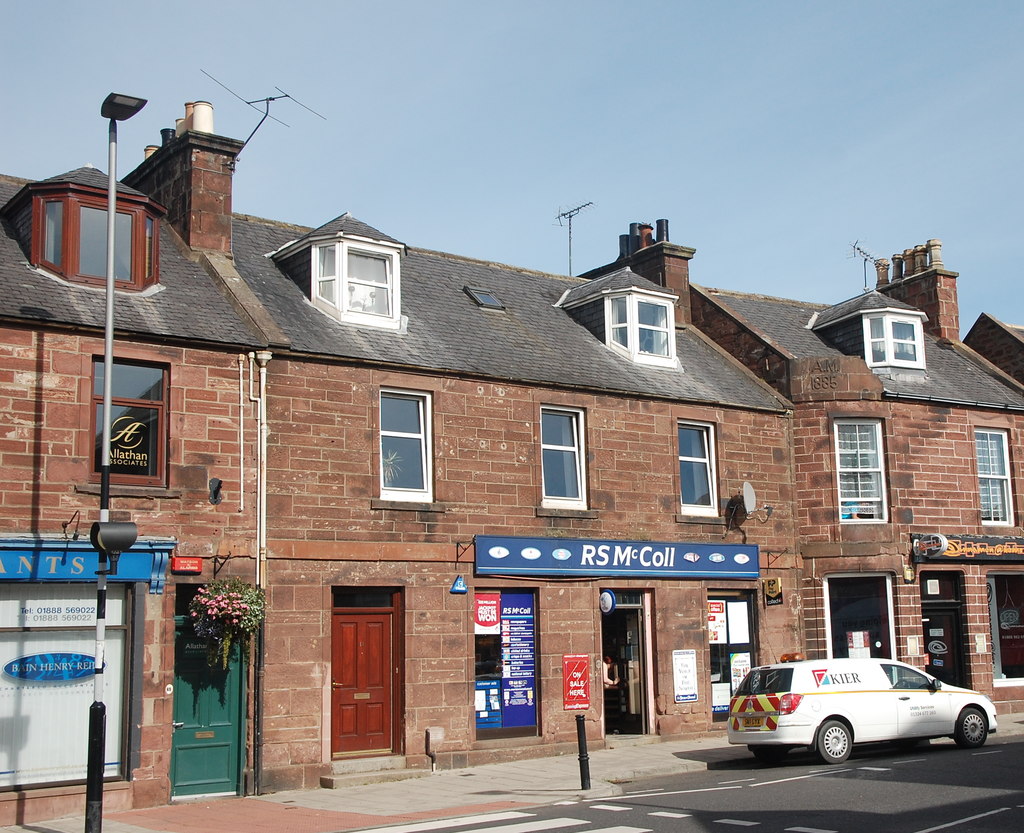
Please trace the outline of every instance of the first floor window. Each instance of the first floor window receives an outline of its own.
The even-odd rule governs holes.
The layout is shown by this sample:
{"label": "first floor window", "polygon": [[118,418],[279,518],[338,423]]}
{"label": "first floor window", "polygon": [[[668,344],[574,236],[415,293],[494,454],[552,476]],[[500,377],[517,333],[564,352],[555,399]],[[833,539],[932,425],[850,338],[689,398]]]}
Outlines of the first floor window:
{"label": "first floor window", "polygon": [[1007,436],[1006,431],[979,429],[975,431],[975,438],[980,497],[981,517],[983,523],[1012,525],[1011,494]]}
{"label": "first floor window", "polygon": [[582,412],[574,410],[546,408],[541,410],[541,433],[543,501],[546,505],[583,508],[586,502],[584,488]]}
{"label": "first floor window", "polygon": [[399,321],[399,285],[400,259],[396,251],[366,244],[354,245],[345,239],[313,247],[314,301],[326,306],[331,313],[342,318],[371,326],[395,327]]}
{"label": "first floor window", "polygon": [[840,516],[842,522],[871,521],[884,521],[886,517],[884,482],[884,463],[882,447],[881,422],[874,420],[848,420],[835,422],[835,440]]}
{"label": "first floor window", "polygon": [[699,514],[717,514],[714,461],[713,456],[713,430],[711,426],[685,423],[679,423],[678,430],[679,480],[682,511],[686,513]]}
{"label": "first floor window", "polygon": [[892,596],[890,578],[885,575],[857,575],[853,576],[829,576],[825,582],[826,621],[829,633],[829,656],[833,658],[893,658]]}
{"label": "first floor window", "polygon": [[432,500],[432,484],[430,442],[430,395],[385,390],[380,397],[380,497],[389,499],[428,502]]}
{"label": "first floor window", "polygon": [[993,673],[995,681],[1024,678],[1024,575],[990,575],[988,579],[988,591],[992,639]]}
{"label": "first floor window", "polygon": [[[3,703],[0,725],[0,788],[85,780],[87,767],[88,713],[94,698],[96,596],[95,583],[0,582],[0,699]],[[127,671],[128,648],[127,591],[126,585],[110,584],[107,591],[104,682],[107,714],[104,759],[104,777],[125,774]]]}
{"label": "first floor window", "polygon": [[[168,393],[167,368],[155,365],[114,361],[111,388],[110,455],[111,482],[140,485],[166,485],[166,464]],[[102,433],[103,417],[102,408],[105,368],[102,359],[96,358],[93,362],[94,453],[93,468],[94,478],[98,477],[103,465]]]}

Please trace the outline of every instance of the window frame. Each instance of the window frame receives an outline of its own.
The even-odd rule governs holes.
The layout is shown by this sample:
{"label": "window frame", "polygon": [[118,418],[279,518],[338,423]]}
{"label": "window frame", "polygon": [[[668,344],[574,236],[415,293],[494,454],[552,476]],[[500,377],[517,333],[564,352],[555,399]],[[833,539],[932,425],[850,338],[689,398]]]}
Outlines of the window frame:
{"label": "window frame", "polygon": [[[381,388],[378,398],[378,486],[380,498],[385,500],[420,503],[433,503],[433,481],[432,410],[432,394],[426,392],[389,388]],[[405,439],[417,439],[419,443],[419,457],[423,488],[416,489],[386,485],[386,460],[385,437]],[[419,432],[406,432],[384,429],[384,403],[386,399],[416,401],[419,424]]]}
{"label": "window frame", "polygon": [[[888,523],[888,515],[885,452],[881,420],[866,418],[840,418],[833,421],[833,445],[836,475],[837,505],[840,523],[845,524]],[[866,426],[871,427],[878,461],[878,467],[844,467],[842,463],[842,452],[840,438],[842,429],[851,426],[859,428]],[[843,484],[843,475],[848,473],[865,474],[877,474],[879,486],[879,498],[844,497]],[[879,505],[878,517],[867,518],[845,517],[844,504],[862,503],[866,500]]]}
{"label": "window frame", "polygon": [[[680,514],[716,517],[719,513],[718,500],[715,431],[713,424],[679,420],[676,424],[677,429],[676,446],[678,465],[677,471],[679,478],[677,491],[680,499]],[[694,464],[704,462],[709,490],[709,505],[693,504],[686,503],[683,498],[683,475],[682,468],[684,463]],[[691,429],[700,432],[706,455],[703,459],[683,455],[679,435],[683,429]]]}
{"label": "window frame", "polygon": [[[888,312],[863,315],[864,358],[869,367],[896,367],[925,369],[925,359],[922,321],[918,316],[896,314]],[[916,356],[915,360],[897,359],[896,345],[913,343]],[[912,340],[896,338],[893,328],[897,324],[909,324],[914,332]],[[881,338],[874,337],[871,332],[871,324],[875,321],[882,321],[883,333]],[[873,346],[879,342],[885,351],[882,359],[876,360],[873,355]]]}
{"label": "window frame", "polygon": [[[159,370],[162,375],[162,400],[129,398],[112,395],[111,400],[112,411],[122,407],[153,410],[157,412],[156,475],[132,475],[111,470],[110,481],[111,485],[167,487],[169,472],[168,462],[170,441],[170,367],[158,363],[114,358],[113,370],[116,376],[118,365]],[[97,457],[102,454],[102,449],[95,446],[101,443],[102,389],[97,393],[97,368],[103,369],[103,357],[93,356],[90,378],[90,419],[91,433],[89,481],[95,483],[101,482],[101,460],[97,462]]]}
{"label": "window frame", "polygon": [[[101,276],[81,272],[82,256],[82,211],[87,208],[101,212],[104,216],[103,225],[106,229],[107,195],[78,187],[64,184],[32,193],[32,233],[31,258],[34,265],[42,267],[72,282],[96,286],[105,286],[106,237],[104,232],[103,245],[104,267]],[[116,214],[130,219],[130,249],[128,258],[130,275],[127,279],[115,276],[115,287],[122,290],[141,291],[159,282],[159,217],[144,197],[138,197],[118,192]],[[50,246],[48,238],[47,207],[56,204],[61,206],[60,239],[58,245]],[[59,261],[49,256],[51,252],[59,253]],[[116,244],[123,240],[123,234],[115,237]]]}
{"label": "window frame", "polygon": [[[342,237],[314,243],[311,248],[311,272],[310,297],[313,304],[326,313],[342,321],[380,328],[396,329],[401,325],[400,253],[394,248],[362,240],[352,240]],[[352,308],[349,300],[350,288],[369,286],[373,283],[350,275],[349,262],[350,254],[367,257],[384,261],[387,274],[386,283],[388,314],[381,314]],[[321,252],[332,247],[334,251],[335,275],[326,277],[320,273]],[[334,299],[326,297],[321,290],[321,284],[328,279],[334,283]]]}
{"label": "window frame", "polygon": [[[822,583],[823,618],[824,622],[826,655],[828,659],[837,658],[833,650],[835,639],[833,632],[833,619],[834,615],[832,603],[834,596],[832,585],[833,580],[852,579],[864,580],[873,579],[882,579],[885,592],[883,607],[887,621],[884,630],[888,644],[888,654],[874,655],[874,646],[867,646],[873,658],[895,660],[898,651],[895,630],[896,613],[894,603],[893,577],[891,573],[883,572],[873,572],[859,573],[841,572],[824,575]],[[880,626],[879,631],[883,630]]]}
{"label": "window frame", "polygon": [[[612,349],[627,356],[634,362],[664,366],[675,366],[676,360],[674,299],[652,294],[631,291],[611,294],[606,297],[604,306],[605,318],[606,344]],[[664,355],[641,350],[641,332],[645,330],[664,333],[667,351]],[[642,324],[640,320],[640,304],[646,304],[663,309],[666,323],[663,328],[656,325]],[[620,303],[625,303],[625,321],[619,321],[616,317],[616,305]],[[617,332],[625,332],[625,343],[615,337]]]}
{"label": "window frame", "polygon": [[[586,475],[585,413],[582,409],[555,406],[541,406],[540,411],[539,429],[542,507],[557,509],[587,509],[588,493]],[[545,459],[545,451],[552,451],[560,453],[572,453],[574,457],[574,469],[578,487],[578,496],[548,495]],[[573,434],[573,445],[569,446],[548,444],[544,440],[544,417],[549,416],[570,416]]]}
{"label": "window frame", "polygon": [[[1013,504],[1012,471],[1010,466],[1009,449],[1009,432],[1004,429],[977,427],[974,429],[975,447],[975,457],[979,488],[979,508],[981,515],[981,523],[985,526],[1013,526],[1015,514]],[[1001,445],[1000,456],[1004,471],[1004,475],[990,474],[982,474],[979,435],[986,435],[1000,438]],[[1002,519],[985,519],[984,485],[985,481],[994,481],[1000,485],[1006,513],[1006,517]]]}
{"label": "window frame", "polygon": [[[1024,681],[1024,662],[1015,663],[1011,666],[1019,670],[1018,675],[1008,675],[1005,669],[1011,665],[1005,661],[1004,650],[1012,646],[1004,646],[1002,636],[1004,632],[1021,628],[1020,611],[1020,595],[1013,600],[1013,604],[1003,607],[1003,616],[999,615],[1001,602],[997,585],[1000,580],[1020,583],[1024,578],[1020,573],[998,572],[989,572],[985,578],[988,602],[988,612],[990,631],[990,643],[989,652],[992,659],[993,687],[1018,686]],[[1008,595],[1011,588],[1004,586],[1004,594]],[[1016,587],[1018,594],[1024,588]]]}

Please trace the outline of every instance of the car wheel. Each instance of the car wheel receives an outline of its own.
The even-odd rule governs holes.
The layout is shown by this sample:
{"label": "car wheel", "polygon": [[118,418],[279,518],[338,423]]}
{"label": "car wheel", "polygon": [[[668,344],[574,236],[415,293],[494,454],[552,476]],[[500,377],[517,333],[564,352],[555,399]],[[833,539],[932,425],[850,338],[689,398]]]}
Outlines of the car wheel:
{"label": "car wheel", "polygon": [[849,756],[852,750],[853,740],[850,728],[843,722],[836,720],[827,720],[820,727],[817,735],[816,746],[817,755],[825,764],[838,764],[844,762]]}
{"label": "car wheel", "polygon": [[759,762],[771,765],[780,763],[789,751],[789,747],[783,746],[753,745],[748,745],[748,749]]}
{"label": "car wheel", "polygon": [[983,713],[975,708],[969,707],[960,712],[956,722],[953,736],[957,745],[962,748],[977,748],[982,746],[986,741],[988,733],[988,726],[987,719]]}

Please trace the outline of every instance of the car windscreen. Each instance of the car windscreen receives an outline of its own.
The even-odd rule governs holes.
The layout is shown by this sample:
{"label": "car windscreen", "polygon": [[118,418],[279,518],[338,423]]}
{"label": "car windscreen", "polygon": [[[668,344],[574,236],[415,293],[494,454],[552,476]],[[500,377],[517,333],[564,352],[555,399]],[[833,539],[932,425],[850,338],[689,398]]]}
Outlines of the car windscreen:
{"label": "car windscreen", "polygon": [[744,679],[734,695],[769,694],[782,694],[791,691],[793,668],[766,668],[753,668]]}

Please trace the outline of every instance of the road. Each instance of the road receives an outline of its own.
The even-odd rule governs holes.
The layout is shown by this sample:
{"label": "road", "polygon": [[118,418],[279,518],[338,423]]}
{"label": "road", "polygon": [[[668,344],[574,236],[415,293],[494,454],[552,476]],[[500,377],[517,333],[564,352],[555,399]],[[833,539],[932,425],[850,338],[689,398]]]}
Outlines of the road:
{"label": "road", "polygon": [[502,813],[385,828],[381,833],[542,833],[547,830],[568,833],[703,833],[748,830],[760,833],[1004,833],[1024,830],[1024,738],[993,738],[979,750],[959,750],[951,742],[939,741],[908,751],[882,746],[860,749],[843,765],[827,767],[808,754],[792,753],[782,766],[768,767],[749,759],[725,768],[629,784],[620,798],[570,802],[518,812]]}

